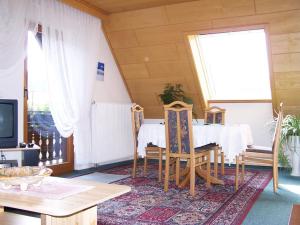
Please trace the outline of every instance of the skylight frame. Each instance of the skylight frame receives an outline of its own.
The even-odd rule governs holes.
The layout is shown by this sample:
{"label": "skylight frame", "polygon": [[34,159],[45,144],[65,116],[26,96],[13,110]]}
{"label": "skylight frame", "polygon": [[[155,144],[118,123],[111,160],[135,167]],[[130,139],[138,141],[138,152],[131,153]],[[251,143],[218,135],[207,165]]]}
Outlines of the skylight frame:
{"label": "skylight frame", "polygon": [[[189,59],[191,63],[193,68],[194,78],[196,82],[196,79],[199,87],[201,96],[205,105],[206,107],[210,101],[210,103],[215,102],[221,103],[219,102],[246,103],[256,103],[254,102],[261,103],[272,102],[273,108],[277,107],[276,106],[275,84],[273,74],[273,67],[270,46],[269,29],[267,24],[263,24],[259,25],[254,25],[238,27],[230,27],[215,29],[195,31],[185,32],[184,33],[186,45],[189,50]],[[269,67],[269,77],[270,85],[271,99],[209,99],[206,92],[200,82],[200,77],[198,76],[197,67],[193,54],[192,46],[191,46],[189,37],[199,35],[214,34],[230,32],[248,31],[253,30],[258,30],[260,29],[264,29],[265,33],[267,55],[268,59],[267,59]]]}

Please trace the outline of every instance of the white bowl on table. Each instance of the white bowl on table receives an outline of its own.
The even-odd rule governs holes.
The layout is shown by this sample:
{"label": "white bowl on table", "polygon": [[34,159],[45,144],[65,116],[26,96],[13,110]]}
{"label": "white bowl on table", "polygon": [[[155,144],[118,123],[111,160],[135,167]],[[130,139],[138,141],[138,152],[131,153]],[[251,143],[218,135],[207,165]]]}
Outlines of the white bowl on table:
{"label": "white bowl on table", "polygon": [[0,183],[2,183],[1,187],[4,189],[9,189],[16,186],[19,186],[22,191],[26,191],[27,190],[29,185],[40,186],[44,177],[52,175],[53,170],[45,167],[31,167],[25,166],[27,167],[16,167],[4,168],[0,169]]}

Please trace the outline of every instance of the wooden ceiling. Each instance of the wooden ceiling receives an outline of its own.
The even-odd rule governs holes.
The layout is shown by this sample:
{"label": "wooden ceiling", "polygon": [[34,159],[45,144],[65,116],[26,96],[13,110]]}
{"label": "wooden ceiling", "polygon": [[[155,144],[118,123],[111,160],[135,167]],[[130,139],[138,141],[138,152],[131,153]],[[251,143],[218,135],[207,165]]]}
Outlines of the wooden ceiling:
{"label": "wooden ceiling", "polygon": [[[189,56],[189,49],[184,39],[186,32],[198,31],[227,28],[233,28],[257,25],[266,25],[268,34],[271,60],[271,68],[273,83],[273,102],[276,106],[280,101],[284,102],[286,113],[300,114],[300,22],[300,0],[201,0],[195,1],[168,0],[61,0],[66,1],[84,2],[95,7],[101,7],[102,12],[108,16],[103,22],[105,32],[107,36],[113,53],[133,101],[145,107],[145,117],[150,118],[163,118],[162,104],[158,97],[166,83],[182,83],[187,94],[194,99],[194,106],[199,117],[203,117],[203,110],[205,105],[202,98],[198,79],[194,72],[194,68]],[[182,2],[181,3],[164,5],[170,3]],[[142,9],[129,11],[138,8]]]}
{"label": "wooden ceiling", "polygon": [[85,1],[94,6],[98,8],[103,10],[108,13],[114,13],[127,11],[141,9],[149,8],[159,6],[184,2],[192,1],[194,0],[85,0]]}

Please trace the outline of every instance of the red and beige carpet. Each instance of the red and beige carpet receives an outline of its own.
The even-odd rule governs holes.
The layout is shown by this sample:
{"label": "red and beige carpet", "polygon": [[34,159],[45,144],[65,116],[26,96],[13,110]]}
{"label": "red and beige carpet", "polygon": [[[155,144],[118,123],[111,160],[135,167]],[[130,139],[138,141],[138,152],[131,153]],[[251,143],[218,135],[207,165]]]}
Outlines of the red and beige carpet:
{"label": "red and beige carpet", "polygon": [[[157,165],[150,165],[147,178],[142,176],[142,165],[138,169],[138,176],[134,179],[130,177],[118,181],[113,183],[131,186],[132,191],[119,197],[103,203],[98,206],[98,225],[122,225],[174,225],[203,224],[234,225],[241,224],[254,203],[260,194],[272,178],[271,170],[247,170],[244,183],[240,184],[240,188],[238,192],[234,192],[234,184],[235,172],[234,168],[227,168],[225,172],[225,176],[220,176],[226,185],[213,185],[210,190],[207,189],[203,180],[197,180],[196,193],[195,197],[190,196],[188,187],[180,189],[175,186],[174,182],[170,182],[170,188],[168,192],[163,192],[163,183],[159,183],[157,179]],[[104,171],[108,173],[124,175],[131,174],[131,166],[124,166]]]}

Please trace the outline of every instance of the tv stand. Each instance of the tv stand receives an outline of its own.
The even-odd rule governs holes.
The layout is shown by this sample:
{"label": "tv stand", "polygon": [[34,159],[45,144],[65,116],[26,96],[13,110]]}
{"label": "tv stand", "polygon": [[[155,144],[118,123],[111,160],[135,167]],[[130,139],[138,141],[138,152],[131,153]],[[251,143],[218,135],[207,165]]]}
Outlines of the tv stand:
{"label": "tv stand", "polygon": [[0,151],[1,157],[1,161],[6,161],[6,159],[5,155],[4,155],[2,150]]}
{"label": "tv stand", "polygon": [[3,152],[13,152],[20,151],[22,152],[34,150],[40,150],[40,146],[36,145],[35,145],[31,148],[26,147],[24,148],[17,147],[13,148],[0,148],[0,158],[1,156],[0,163],[0,168],[7,167],[19,166],[17,160],[6,160],[6,158]]}
{"label": "tv stand", "polygon": [[13,148],[0,148],[0,152],[8,152],[21,151],[36,150],[40,150],[40,146],[36,145],[35,145],[31,148],[26,147],[24,148],[17,147]]}

